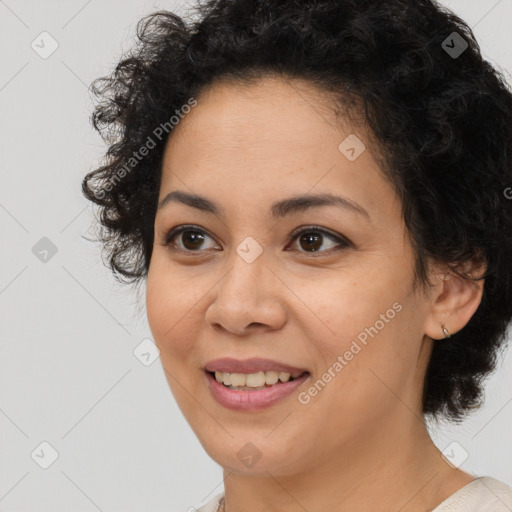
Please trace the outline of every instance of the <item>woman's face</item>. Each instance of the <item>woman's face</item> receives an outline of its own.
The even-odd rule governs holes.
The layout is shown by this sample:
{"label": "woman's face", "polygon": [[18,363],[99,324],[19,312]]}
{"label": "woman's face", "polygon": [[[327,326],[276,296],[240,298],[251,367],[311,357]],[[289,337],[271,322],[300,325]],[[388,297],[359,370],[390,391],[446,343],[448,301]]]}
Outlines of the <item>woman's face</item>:
{"label": "woman's face", "polygon": [[[237,87],[220,82],[210,87],[174,129],[165,151],[159,201],[172,192],[200,195],[218,207],[216,214],[208,203],[168,199],[155,215],[155,242],[147,282],[147,310],[149,322],[169,384],[179,406],[207,453],[223,467],[249,473],[292,474],[315,466],[336,453],[346,455],[393,431],[396,436],[421,413],[421,389],[432,342],[424,336],[431,313],[429,297],[413,290],[413,254],[401,214],[401,205],[391,185],[382,176],[370,152],[371,142],[362,131],[338,127],[316,90],[304,83],[266,79],[256,85]],[[232,391],[210,378],[204,367],[223,357],[243,361],[256,357],[273,361],[266,366],[246,367],[248,374],[285,364],[308,373],[294,381],[260,391]],[[293,197],[327,194],[344,199],[324,205],[303,201],[271,207]],[[169,246],[164,245],[171,228],[188,225],[188,231],[172,236]]]}

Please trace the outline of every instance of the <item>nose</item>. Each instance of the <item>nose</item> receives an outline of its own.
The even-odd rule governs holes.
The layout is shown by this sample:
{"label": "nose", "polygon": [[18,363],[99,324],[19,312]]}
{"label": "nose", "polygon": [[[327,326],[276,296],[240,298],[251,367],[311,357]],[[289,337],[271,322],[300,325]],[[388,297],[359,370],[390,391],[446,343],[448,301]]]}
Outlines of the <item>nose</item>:
{"label": "nose", "polygon": [[270,331],[282,328],[286,320],[286,311],[284,307],[282,294],[286,291],[282,283],[268,267],[263,255],[249,264],[237,255],[231,268],[218,284],[217,291],[212,302],[207,309],[205,316],[206,322],[216,330],[223,330],[241,336],[257,330]]}

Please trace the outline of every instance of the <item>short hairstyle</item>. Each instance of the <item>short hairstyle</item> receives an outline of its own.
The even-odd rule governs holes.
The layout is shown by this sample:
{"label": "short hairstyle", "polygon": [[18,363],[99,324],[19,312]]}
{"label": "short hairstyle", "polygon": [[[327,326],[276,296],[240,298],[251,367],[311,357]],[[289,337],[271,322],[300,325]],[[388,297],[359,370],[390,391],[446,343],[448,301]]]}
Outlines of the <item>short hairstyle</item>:
{"label": "short hairstyle", "polygon": [[[358,106],[383,155],[382,169],[402,201],[402,213],[415,254],[415,283],[428,284],[428,261],[444,264],[463,279],[486,278],[481,303],[466,326],[446,340],[435,342],[426,373],[422,401],[423,413],[437,419],[441,415],[456,422],[482,404],[483,380],[496,366],[498,349],[504,346],[512,311],[512,95],[502,74],[483,58],[471,28],[452,12],[431,0],[288,0],[277,2],[266,0],[198,0],[194,18],[185,19],[169,11],[158,11],[138,21],[136,45],[122,57],[112,74],[94,80],[91,89],[98,100],[90,120],[109,146],[101,166],[86,175],[81,186],[85,196],[99,207],[98,232],[113,275],[121,282],[134,283],[147,276],[154,240],[153,235],[165,143],[172,131],[170,119],[214,81],[222,78],[236,84],[271,76],[302,79],[332,94],[334,107],[336,100],[353,110]],[[485,273],[476,277],[467,269],[484,262]],[[146,156],[135,159],[142,147],[152,144]]]}

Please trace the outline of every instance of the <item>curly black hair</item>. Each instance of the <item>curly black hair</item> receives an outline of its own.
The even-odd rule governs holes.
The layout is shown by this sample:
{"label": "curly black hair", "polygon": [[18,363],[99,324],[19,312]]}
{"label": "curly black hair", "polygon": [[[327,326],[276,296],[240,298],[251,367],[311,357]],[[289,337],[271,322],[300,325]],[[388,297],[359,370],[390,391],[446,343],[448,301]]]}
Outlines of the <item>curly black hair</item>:
{"label": "curly black hair", "polygon": [[[430,0],[201,0],[190,10],[199,16],[185,19],[169,11],[158,11],[138,21],[136,45],[122,58],[111,75],[96,79],[90,87],[98,99],[91,122],[109,146],[102,166],[86,174],[81,187],[86,197],[99,206],[98,233],[115,278],[124,283],[139,282],[147,276],[154,241],[153,234],[165,144],[177,120],[204,88],[220,78],[242,83],[272,75],[302,79],[332,94],[334,107],[336,99],[352,110],[359,108],[383,154],[382,169],[402,200],[402,211],[415,254],[415,276],[423,286],[428,282],[428,262],[441,262],[463,279],[485,279],[481,304],[466,326],[448,339],[434,344],[423,387],[423,413],[437,420],[440,415],[456,423],[482,403],[483,380],[496,366],[498,353],[507,338],[507,327],[512,317],[512,95],[502,73],[483,58],[471,28],[448,9]],[[468,270],[484,263],[486,271],[477,277]]]}

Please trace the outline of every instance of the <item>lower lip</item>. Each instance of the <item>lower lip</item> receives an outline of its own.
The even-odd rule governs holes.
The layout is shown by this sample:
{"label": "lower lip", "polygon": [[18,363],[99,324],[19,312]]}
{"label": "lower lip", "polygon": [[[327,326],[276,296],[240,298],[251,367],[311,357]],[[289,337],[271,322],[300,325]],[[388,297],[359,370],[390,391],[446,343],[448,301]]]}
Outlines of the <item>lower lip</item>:
{"label": "lower lip", "polygon": [[228,408],[237,410],[250,411],[258,410],[266,408],[288,396],[305,381],[311,375],[307,372],[300,377],[289,382],[277,384],[258,390],[251,391],[247,390],[233,390],[226,387],[217,381],[210,373],[205,371],[207,382],[210,390],[214,398],[222,405]]}

